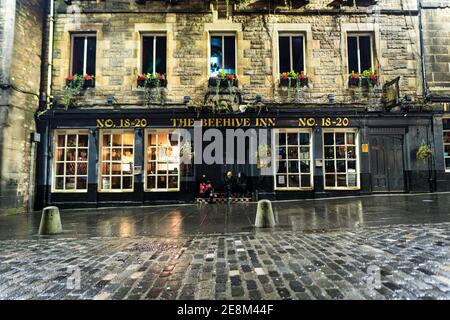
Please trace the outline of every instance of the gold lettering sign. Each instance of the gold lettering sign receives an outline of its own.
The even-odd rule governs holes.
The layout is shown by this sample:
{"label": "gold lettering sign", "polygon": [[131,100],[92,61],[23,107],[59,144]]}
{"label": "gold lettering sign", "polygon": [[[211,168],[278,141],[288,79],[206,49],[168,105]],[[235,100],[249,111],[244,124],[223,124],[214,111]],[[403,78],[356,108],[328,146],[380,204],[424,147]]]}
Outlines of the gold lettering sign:
{"label": "gold lettering sign", "polygon": [[138,127],[136,128],[143,127],[147,127],[148,125],[148,120],[144,118],[128,119],[129,118],[121,119],[123,118],[119,119],[96,119],[96,124],[97,128],[121,128]]}
{"label": "gold lettering sign", "polygon": [[307,117],[303,118],[299,118],[298,121],[298,126],[303,127],[312,127],[316,126],[327,127],[348,127],[349,125],[349,119],[346,117],[340,118],[342,117],[332,118],[327,117],[323,118],[318,118]]}
{"label": "gold lettering sign", "polygon": [[202,127],[250,127],[253,125],[257,127],[274,127],[276,124],[276,118],[255,118],[252,122],[252,118],[206,118],[202,119],[184,118],[171,118],[170,121],[172,127],[194,127],[195,121],[199,121]]}

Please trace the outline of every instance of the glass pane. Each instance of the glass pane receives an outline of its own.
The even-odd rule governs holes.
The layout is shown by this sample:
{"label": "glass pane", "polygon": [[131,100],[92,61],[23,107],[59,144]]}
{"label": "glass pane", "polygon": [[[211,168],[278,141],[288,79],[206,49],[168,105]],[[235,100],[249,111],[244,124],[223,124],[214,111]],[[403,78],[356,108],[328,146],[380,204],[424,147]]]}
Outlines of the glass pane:
{"label": "glass pane", "polygon": [[148,156],[149,160],[156,160],[156,147],[152,148],[149,151]]}
{"label": "glass pane", "polygon": [[68,135],[67,138],[67,147],[76,147],[77,145],[77,135]]}
{"label": "glass pane", "polygon": [[282,147],[278,148],[278,151],[279,159],[286,159],[286,147]]}
{"label": "glass pane", "polygon": [[309,145],[309,134],[307,133],[300,133],[300,144],[303,145]]}
{"label": "glass pane", "polygon": [[310,175],[301,175],[301,187],[311,187],[311,180]]}
{"label": "glass pane", "polygon": [[65,135],[58,135],[57,140],[57,147],[65,147]]}
{"label": "glass pane", "polygon": [[285,173],[287,172],[286,161],[277,161],[278,167],[277,173]]}
{"label": "glass pane", "polygon": [[163,175],[167,174],[168,166],[169,165],[165,164],[158,163],[157,166],[157,173],[160,174],[165,174]]}
{"label": "glass pane", "polygon": [[124,133],[123,136],[123,146],[126,147],[133,147],[134,143],[134,134],[132,133]]}
{"label": "glass pane", "polygon": [[353,174],[349,174],[348,177],[348,187],[356,187],[357,185],[357,175]]}
{"label": "glass pane", "polygon": [[450,158],[446,158],[445,161],[445,165],[446,169],[450,169]]}
{"label": "glass pane", "polygon": [[225,62],[224,71],[228,74],[235,74],[236,72],[235,59],[236,52],[235,45],[235,37],[233,36],[225,36],[224,39],[224,44],[225,58],[224,56]]}
{"label": "glass pane", "polygon": [[349,36],[348,39],[347,43],[348,57],[348,73],[351,73],[353,70],[356,74],[360,72],[358,66],[358,59],[357,42],[357,38],[353,36]]}
{"label": "glass pane", "polygon": [[114,189],[121,189],[121,177],[111,177],[111,188]]}
{"label": "glass pane", "polygon": [[177,146],[178,146],[178,134],[176,133],[170,133],[169,136],[169,140],[170,144],[172,147]]}
{"label": "glass pane", "polygon": [[63,190],[64,188],[64,178],[62,177],[57,177],[56,180],[55,188],[59,190]]}
{"label": "glass pane", "polygon": [[210,64],[211,76],[216,76],[218,73],[222,68],[222,37],[215,36],[211,36],[211,49]]}
{"label": "glass pane", "polygon": [[298,161],[289,161],[289,173],[299,173],[299,168]]}
{"label": "glass pane", "polygon": [[335,172],[335,162],[333,160],[329,161],[331,160],[326,160],[325,163],[325,172]]}
{"label": "glass pane", "polygon": [[298,159],[298,147],[289,147],[288,150],[288,158],[291,159]]}
{"label": "glass pane", "polygon": [[304,71],[303,52],[303,37],[299,36],[294,36],[296,37],[292,37],[292,47],[293,67],[294,71],[299,72],[300,72]]}
{"label": "glass pane", "polygon": [[286,72],[290,72],[290,46],[289,37],[280,36],[279,39],[279,68],[280,73]]}
{"label": "glass pane", "polygon": [[360,44],[359,42],[360,48],[360,54],[361,68],[361,72],[365,70],[370,69],[372,68],[371,57],[372,54],[371,49],[370,40],[370,36],[360,36],[359,38]]}
{"label": "glass pane", "polygon": [[345,146],[337,146],[336,149],[336,158],[341,159],[345,158],[346,156],[345,152],[346,148]]}
{"label": "glass pane", "polygon": [[156,72],[160,74],[166,74],[166,37],[157,37],[156,40],[156,62],[155,60],[156,68]]}
{"label": "glass pane", "polygon": [[176,176],[169,176],[169,188],[174,188],[174,189],[178,188],[178,177]]}
{"label": "glass pane", "polygon": [[148,137],[148,141],[149,145],[154,146],[156,146],[157,136],[156,134],[149,134]]}
{"label": "glass pane", "polygon": [[297,175],[289,175],[289,183],[288,181],[289,185],[288,186],[292,188],[300,187],[300,185],[299,176]]}
{"label": "glass pane", "polygon": [[80,163],[78,164],[77,165],[77,175],[87,175],[87,163]]}
{"label": "glass pane", "polygon": [[153,51],[154,37],[150,36],[144,36],[142,42],[143,40],[142,57],[142,73],[152,73],[154,72],[153,65]]}
{"label": "glass pane", "polygon": [[112,149],[107,148],[103,148],[102,153],[102,160],[105,161],[110,161],[111,159],[111,154],[110,150]]}
{"label": "glass pane", "polygon": [[347,168],[348,166],[347,171],[350,173],[355,173],[356,171],[356,161],[348,161],[347,164]]}
{"label": "glass pane", "polygon": [[298,145],[299,143],[298,138],[298,134],[296,133],[287,133],[288,146],[289,145]]}
{"label": "glass pane", "polygon": [[65,149],[57,149],[56,154],[56,161],[64,161],[65,159]]}
{"label": "glass pane", "polygon": [[121,160],[121,148],[113,148],[112,151],[112,160],[116,160],[117,161]]}
{"label": "glass pane", "polygon": [[87,59],[86,66],[86,73],[90,75],[95,75],[96,63],[96,38],[94,37],[88,37]]}
{"label": "glass pane", "polygon": [[113,146],[121,146],[122,144],[122,135],[118,134],[114,134],[113,137]]}
{"label": "glass pane", "polygon": [[356,147],[347,147],[347,158],[351,159],[355,159],[356,157]]}
{"label": "glass pane", "polygon": [[64,163],[57,163],[56,166],[56,175],[64,175]]}
{"label": "glass pane", "polygon": [[108,135],[103,135],[103,146],[111,146],[111,137],[108,133]]}
{"label": "glass pane", "polygon": [[107,189],[107,190],[111,188],[110,182],[110,178],[108,177],[102,177],[102,184],[101,188],[103,189]]}
{"label": "glass pane", "polygon": [[66,163],[66,169],[65,174],[68,175],[75,175],[75,163],[69,162],[71,163]]}
{"label": "glass pane", "polygon": [[74,75],[78,74],[79,75],[83,75],[84,48],[85,38],[83,37],[75,37],[73,38],[72,59],[72,74]]}
{"label": "glass pane", "polygon": [[310,172],[310,161],[301,161],[300,164],[301,171],[302,173],[306,173]]}
{"label": "glass pane", "polygon": [[278,144],[279,146],[283,146],[286,145],[286,133],[282,132],[278,133]]}
{"label": "glass pane", "polygon": [[325,177],[325,185],[328,187],[335,187],[335,175],[333,174],[327,174]]}
{"label": "glass pane", "polygon": [[150,174],[156,174],[156,163],[154,162],[150,162],[149,164],[148,162],[147,169],[147,173]]}
{"label": "glass pane", "polygon": [[157,188],[160,189],[166,189],[167,187],[167,180],[166,176],[158,176],[157,183]]}
{"label": "glass pane", "polygon": [[108,163],[103,163],[102,166],[102,174],[105,175],[109,175],[110,173],[111,165]]}
{"label": "glass pane", "polygon": [[66,190],[75,189],[76,185],[75,187],[75,178],[73,177],[66,177],[65,180],[65,188]]}
{"label": "glass pane", "polygon": [[325,147],[324,152],[325,159],[333,159],[334,157],[334,147]]}
{"label": "glass pane", "polygon": [[78,138],[78,147],[88,147],[88,135],[79,135]]}
{"label": "glass pane", "polygon": [[336,133],[335,136],[336,141],[336,145],[345,145],[345,133]]}
{"label": "glass pane", "polygon": [[355,145],[355,133],[346,133],[347,139],[347,144],[350,145]]}
{"label": "glass pane", "polygon": [[125,189],[132,189],[132,177],[130,176],[124,176],[123,179],[123,184],[122,188]]}
{"label": "glass pane", "polygon": [[169,163],[168,166],[168,173],[171,174],[178,174],[178,164],[174,163]]}
{"label": "glass pane", "polygon": [[111,166],[112,170],[112,174],[119,175],[122,173],[121,167],[121,163],[112,163]]}
{"label": "glass pane", "polygon": [[75,161],[76,159],[76,149],[67,149],[66,160],[67,161]]}
{"label": "glass pane", "polygon": [[332,133],[324,133],[324,145],[334,145],[334,134]]}
{"label": "glass pane", "polygon": [[88,149],[78,149],[78,153],[77,160],[80,161],[86,161],[88,160],[87,156],[88,152]]}
{"label": "glass pane", "polygon": [[310,159],[310,154],[309,152],[310,148],[308,147],[300,147],[300,159]]}
{"label": "glass pane", "polygon": [[148,189],[152,189],[156,188],[156,177],[152,176],[149,176],[147,179],[147,187]]}
{"label": "glass pane", "polygon": [[448,132],[444,132],[444,143],[450,143],[450,131]]}
{"label": "glass pane", "polygon": [[287,183],[286,179],[286,175],[277,175],[276,178],[276,183],[277,187],[284,187],[288,186],[285,184]]}
{"label": "glass pane", "polygon": [[443,129],[446,130],[450,130],[450,119],[443,119]]}
{"label": "glass pane", "polygon": [[345,174],[343,175],[337,175],[337,186],[340,187],[346,187],[347,185],[346,176]]}
{"label": "glass pane", "polygon": [[344,172],[345,174],[346,170],[346,161],[344,160],[337,160],[336,163],[337,168],[337,172]]}
{"label": "glass pane", "polygon": [[83,190],[87,189],[87,178],[85,177],[77,177],[77,181],[76,188],[78,190]]}

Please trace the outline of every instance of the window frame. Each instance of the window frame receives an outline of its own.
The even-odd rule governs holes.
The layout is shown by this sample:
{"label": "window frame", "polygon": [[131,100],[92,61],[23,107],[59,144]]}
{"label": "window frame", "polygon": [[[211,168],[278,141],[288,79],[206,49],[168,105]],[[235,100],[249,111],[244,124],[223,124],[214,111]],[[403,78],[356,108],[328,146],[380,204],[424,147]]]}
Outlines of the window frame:
{"label": "window frame", "polygon": [[[52,169],[51,188],[51,193],[88,193],[89,165],[89,129],[54,129],[53,132],[53,137],[52,142],[53,144],[52,153],[53,151],[51,171]],[[65,187],[65,180],[67,176],[65,172],[66,168],[67,140],[67,135],[77,135],[77,143],[75,147],[75,158],[78,153],[78,135],[87,135],[88,139],[87,141],[88,143],[86,148],[82,148],[87,150],[87,161],[69,161],[75,163],[75,173],[73,176],[75,179],[75,187],[76,185],[76,181],[78,176],[77,171],[78,163],[86,163],[86,175],[79,175],[84,177],[86,177],[86,189],[73,189],[67,190]],[[57,136],[63,134],[65,135],[65,143],[64,148],[65,152],[64,161],[56,161],[57,149]],[[64,177],[64,189],[56,189],[56,181],[57,177]],[[64,163],[64,175],[57,175],[56,167],[57,163]]]}
{"label": "window frame", "polygon": [[[118,193],[122,192],[127,193],[134,192],[135,172],[134,173],[135,157],[136,157],[135,153],[136,149],[135,140],[135,133],[133,129],[101,129],[99,133],[99,143],[98,141],[99,148],[98,153],[99,157],[98,166],[98,187],[97,189],[99,193]],[[133,133],[133,159],[132,166],[133,170],[131,175],[124,175],[127,176],[131,176],[131,189],[122,189],[123,184],[122,181],[124,176],[122,170],[120,175],[121,179],[121,189],[103,189],[102,182],[102,176],[108,176],[110,179],[110,184],[111,186],[112,170],[112,166],[110,169],[110,173],[107,175],[102,175],[102,166],[104,162],[102,157],[103,145],[103,136],[108,133],[110,135],[118,134],[119,131],[122,136],[125,133]],[[124,146],[122,137],[122,143],[120,147],[123,153]],[[111,147],[110,145],[111,152],[114,147],[111,139]],[[112,164],[114,160],[109,160],[108,163]],[[127,150],[131,147],[126,147]],[[113,176],[118,176],[117,174]]]}
{"label": "window frame", "polygon": [[[349,57],[348,38],[351,37],[356,37],[357,39],[357,52],[358,64],[358,68],[361,69],[361,65],[360,44],[360,37],[367,36],[369,36],[370,40],[371,64],[371,69],[375,72],[374,59],[375,52],[374,47],[374,36],[372,32],[349,32],[348,31],[346,40],[347,52],[347,72],[349,75],[352,71],[353,70],[349,70]],[[356,73],[360,74],[365,70],[354,70]]]}
{"label": "window frame", "polygon": [[[276,151],[277,146],[276,137],[276,133],[284,132],[282,133],[294,132],[299,134],[302,133],[309,133],[309,142],[308,146],[310,149],[310,154],[309,159],[300,159],[300,151],[298,161],[299,165],[299,172],[297,173],[299,177],[299,183],[301,186],[301,179],[300,160],[306,160],[310,161],[310,187],[278,187],[277,184],[277,164],[276,166],[277,158],[276,160],[277,155],[274,150],[272,153],[273,155],[271,160],[272,162],[274,182],[274,191],[309,191],[314,190],[314,167],[313,163],[314,155],[313,157],[314,144],[313,133],[312,129],[304,128],[277,128],[272,130],[272,147]],[[289,180],[289,169],[288,158],[286,158],[286,176]],[[298,144],[299,149],[302,145]],[[288,145],[286,143],[286,148]]]}
{"label": "window frame", "polygon": [[[322,128],[322,155],[323,157],[322,162],[322,166],[323,182],[324,190],[361,190],[360,183],[361,183],[360,176],[360,154],[359,141],[360,131],[356,128]],[[355,133],[355,135],[356,171],[357,183],[355,187],[346,187],[338,186],[332,187],[326,186],[326,170],[325,161],[330,159],[325,159],[325,133],[331,133],[343,132]],[[348,159],[346,155],[345,159],[346,163],[346,172],[345,172],[347,184],[348,186]],[[337,161],[336,155],[336,151],[335,149],[333,161]],[[337,168],[336,166],[334,174],[338,175]],[[336,141],[334,141],[333,147],[336,148]],[[335,185],[337,185],[337,181],[336,179]],[[348,144],[345,142],[345,146]]]}
{"label": "window frame", "polygon": [[[446,159],[450,159],[450,154],[447,156],[445,156],[445,146],[448,145],[450,146],[450,143],[445,142],[444,137],[444,133],[448,132],[450,135],[450,129],[444,129],[444,125],[443,127],[442,134],[443,148],[444,154],[443,152],[444,164],[443,162],[445,173],[450,173],[450,167],[448,168],[447,169],[446,163]],[[450,122],[450,117],[445,117],[444,116],[443,121],[445,120]]]}
{"label": "window frame", "polygon": [[235,41],[234,40],[235,46],[235,75],[239,74],[238,73],[238,48],[237,33],[235,32],[228,32],[224,31],[226,32],[209,32],[208,41],[208,77],[212,77],[211,70],[211,38],[214,37],[219,37],[219,35],[222,39],[222,69],[226,69],[224,67],[225,54],[224,37],[229,36],[233,36]]}
{"label": "window frame", "polygon": [[289,37],[290,43],[290,69],[289,71],[293,70],[293,53],[292,38],[295,37],[301,36],[302,37],[303,49],[303,57],[302,55],[303,61],[303,69],[305,70],[300,70],[300,72],[304,72],[305,75],[306,73],[306,67],[307,69],[306,62],[306,36],[304,33],[300,32],[296,33],[297,32],[289,32],[279,31],[278,34],[277,54],[278,54],[277,60],[278,74],[281,74],[280,57],[280,53],[281,49],[279,44],[280,38],[281,37]]}
{"label": "window frame", "polygon": [[164,75],[167,76],[168,59],[167,42],[168,44],[167,33],[165,32],[141,32],[140,35],[140,43],[141,41],[140,48],[141,52],[140,53],[140,73],[142,74],[144,73],[143,69],[144,63],[144,37],[153,37],[153,72],[151,73],[155,73],[156,63],[156,38],[159,37],[165,37],[166,39],[166,71]]}
{"label": "window frame", "polygon": [[[97,34],[95,33],[72,33],[71,36],[71,40],[70,61],[70,74],[74,75],[73,70],[74,47],[74,38],[77,37],[84,37],[84,42],[83,61],[83,72],[82,76],[86,75],[87,67],[87,44],[88,38],[95,38],[96,44],[96,52],[97,50]],[[97,59],[97,51],[96,53],[95,60]],[[94,75],[95,76],[96,74],[96,69]],[[97,63],[96,65],[95,63],[96,67],[97,69]]]}
{"label": "window frame", "polygon": [[[149,144],[148,137],[152,132],[157,134],[164,133],[168,134],[173,133],[178,133],[178,147],[181,147],[180,135],[177,129],[163,128],[147,128],[144,132],[145,136],[144,161],[144,192],[180,192],[181,174],[181,159],[179,153],[177,157],[178,161],[177,168],[177,188],[157,188],[157,180],[159,176],[166,176],[167,178],[174,175],[167,172],[165,175],[158,175],[157,171],[154,175],[149,175],[147,172],[149,162],[148,155],[148,150],[150,146]],[[154,176],[156,183],[156,188],[147,188],[147,181],[149,176]],[[156,167],[160,163],[157,158],[155,161]]]}

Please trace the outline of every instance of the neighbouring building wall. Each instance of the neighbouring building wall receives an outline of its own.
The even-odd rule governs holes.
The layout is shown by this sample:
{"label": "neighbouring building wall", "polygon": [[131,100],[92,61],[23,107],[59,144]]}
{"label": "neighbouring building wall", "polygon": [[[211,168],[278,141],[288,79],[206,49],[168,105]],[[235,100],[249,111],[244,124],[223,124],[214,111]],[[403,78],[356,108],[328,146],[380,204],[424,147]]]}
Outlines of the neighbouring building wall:
{"label": "neighbouring building wall", "polygon": [[[106,96],[113,95],[119,103],[142,103],[144,94],[136,85],[136,79],[140,71],[141,42],[140,35],[147,32],[163,32],[167,34],[168,69],[167,74],[166,104],[181,103],[185,95],[202,102],[207,88],[208,72],[209,33],[214,32],[234,32],[237,39],[237,75],[244,100],[251,101],[260,94],[265,102],[288,103],[293,96],[278,86],[277,38],[279,32],[301,32],[305,37],[305,71],[309,79],[309,87],[301,91],[296,103],[326,103],[328,94],[334,94],[336,103],[362,104],[374,108],[381,106],[382,84],[399,76],[401,95],[411,95],[416,102],[421,96],[421,79],[418,19],[416,1],[411,0],[395,1],[379,0],[376,5],[336,9],[328,6],[331,1],[311,0],[307,5],[276,10],[258,9],[258,4],[268,1],[245,1],[246,5],[236,5],[228,11],[230,17],[226,18],[226,9],[215,1],[179,1],[174,5],[169,5],[164,1],[146,1],[144,6],[132,1],[127,2],[113,0],[97,2],[74,1],[68,6],[62,1],[58,1],[55,35],[55,52],[53,82],[54,95],[60,99],[66,78],[70,74],[71,32],[94,32],[97,36],[97,57],[96,88],[85,92],[83,97],[79,100],[80,106],[90,107],[105,104]],[[380,77],[379,85],[369,91],[349,88],[348,83],[346,36],[350,32],[367,32],[374,36],[374,67]]]}
{"label": "neighbouring building wall", "polygon": [[31,142],[31,133],[36,132],[34,115],[38,107],[39,98],[42,45],[42,27],[44,19],[45,4],[44,0],[2,0],[0,6],[0,63],[2,70],[0,81],[5,86],[1,89],[0,127],[0,213],[26,212],[33,200],[34,170],[35,163],[34,154],[35,145]]}

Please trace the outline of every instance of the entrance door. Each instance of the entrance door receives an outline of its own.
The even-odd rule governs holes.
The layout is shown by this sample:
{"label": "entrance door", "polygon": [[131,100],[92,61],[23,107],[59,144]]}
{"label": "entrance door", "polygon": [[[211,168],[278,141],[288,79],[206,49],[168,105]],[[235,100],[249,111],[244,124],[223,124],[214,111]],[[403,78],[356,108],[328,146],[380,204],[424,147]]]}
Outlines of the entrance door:
{"label": "entrance door", "polygon": [[402,192],[405,190],[404,179],[403,148],[403,135],[372,135],[369,142],[370,148],[370,158],[372,178],[372,190],[375,192]]}

